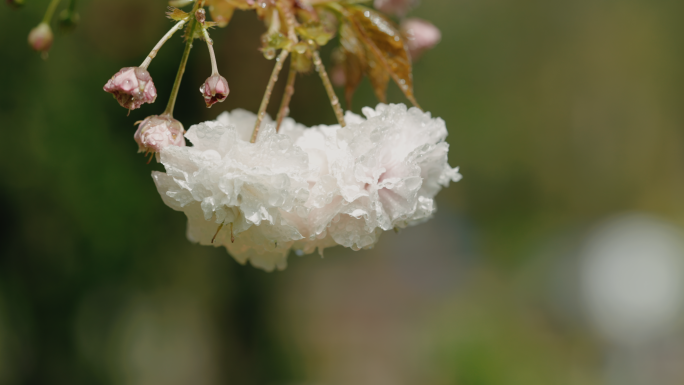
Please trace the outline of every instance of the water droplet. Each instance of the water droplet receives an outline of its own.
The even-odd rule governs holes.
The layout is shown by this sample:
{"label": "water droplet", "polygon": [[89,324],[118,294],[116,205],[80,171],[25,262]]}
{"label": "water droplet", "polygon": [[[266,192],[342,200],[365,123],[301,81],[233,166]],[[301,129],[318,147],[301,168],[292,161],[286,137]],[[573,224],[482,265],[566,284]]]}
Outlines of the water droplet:
{"label": "water droplet", "polygon": [[276,50],[273,48],[268,48],[263,51],[264,56],[267,60],[271,60],[275,58],[276,54]]}

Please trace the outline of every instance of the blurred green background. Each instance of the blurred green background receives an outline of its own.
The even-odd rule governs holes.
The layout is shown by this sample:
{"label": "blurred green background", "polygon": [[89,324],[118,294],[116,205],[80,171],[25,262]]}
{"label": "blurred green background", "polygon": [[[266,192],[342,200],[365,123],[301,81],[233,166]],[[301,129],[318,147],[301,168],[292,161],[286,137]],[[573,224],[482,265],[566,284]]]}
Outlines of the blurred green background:
{"label": "blurred green background", "polygon": [[[166,45],[149,68],[159,92],[158,102],[127,114],[101,87],[121,67],[138,65],[169,27],[162,0],[92,0],[79,2],[81,24],[70,34],[58,32],[47,62],[27,47],[26,36],[41,18],[48,0],[28,0],[21,11],[3,5],[0,14],[0,224],[0,384],[120,384],[161,385],[188,384],[413,385],[684,384],[684,339],[681,328],[682,275],[675,263],[657,271],[674,271],[666,322],[616,336],[606,331],[587,297],[584,262],[606,226],[624,221],[677,234],[684,223],[684,22],[684,2],[664,0],[516,0],[426,0],[408,16],[428,19],[442,30],[442,42],[414,64],[415,93],[423,108],[448,122],[451,166],[460,166],[464,179],[439,193],[437,218],[425,224],[383,236],[375,250],[355,252],[338,248],[327,251],[325,257],[291,255],[285,272],[268,273],[236,263],[225,251],[191,244],[185,237],[185,216],[164,206],[149,175],[161,165],[146,165],[132,138],[135,122],[164,109],[183,47],[177,36]],[[232,88],[227,101],[207,110],[197,89],[211,72],[206,46],[195,43],[174,115],[187,127],[238,107],[256,111],[273,64],[256,51],[264,28],[253,12],[239,12],[227,28],[213,31],[220,70]],[[314,74],[298,79],[290,116],[307,125],[335,122],[320,81]],[[665,294],[646,295],[661,276],[637,268],[617,294],[646,303]],[[355,97],[355,110],[377,103],[366,80]],[[390,86],[389,101],[406,102],[396,86]],[[617,240],[618,245],[652,232],[641,230]],[[283,90],[280,82],[273,100],[278,101]],[[675,240],[672,255],[683,256]]]}

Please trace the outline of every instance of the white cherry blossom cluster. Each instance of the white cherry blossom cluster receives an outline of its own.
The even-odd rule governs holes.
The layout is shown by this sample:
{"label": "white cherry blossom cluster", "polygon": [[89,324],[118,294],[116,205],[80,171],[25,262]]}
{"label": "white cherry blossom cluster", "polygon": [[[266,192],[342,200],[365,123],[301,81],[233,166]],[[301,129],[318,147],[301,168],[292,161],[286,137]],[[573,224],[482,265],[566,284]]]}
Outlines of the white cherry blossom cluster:
{"label": "white cherry blossom cluster", "polygon": [[190,240],[204,245],[225,246],[237,261],[268,270],[285,268],[290,249],[301,255],[337,245],[357,249],[373,247],[383,231],[406,227],[429,219],[436,209],[433,199],[440,189],[461,178],[457,168],[451,168],[447,162],[448,145],[445,141],[447,132],[444,121],[416,108],[407,109],[403,104],[393,105],[380,104],[375,108],[363,108],[364,117],[346,112],[347,127],[336,125],[307,128],[286,118],[277,134],[273,122],[267,118],[263,121],[256,143],[249,142],[256,119],[255,114],[242,110],[221,114],[216,121],[210,121],[192,126],[184,136],[193,144],[187,147],[167,146],[160,153],[166,173],[154,172],[153,177],[162,198],[169,207],[185,213],[188,219],[187,235]]}

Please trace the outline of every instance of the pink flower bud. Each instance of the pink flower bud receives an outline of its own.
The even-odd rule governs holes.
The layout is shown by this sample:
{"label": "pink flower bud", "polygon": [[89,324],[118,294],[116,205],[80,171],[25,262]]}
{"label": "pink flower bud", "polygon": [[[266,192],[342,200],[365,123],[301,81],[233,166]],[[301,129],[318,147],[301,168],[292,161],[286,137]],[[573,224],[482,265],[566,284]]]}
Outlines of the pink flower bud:
{"label": "pink flower bud", "polygon": [[229,94],[229,89],[227,80],[223,77],[218,74],[210,76],[200,88],[200,92],[203,94],[207,107],[210,108],[214,104],[218,102],[223,102]]}
{"label": "pink flower bud", "polygon": [[417,4],[418,0],[374,0],[374,6],[376,9],[388,14],[390,14],[402,17],[412,8]]}
{"label": "pink flower bud", "polygon": [[148,117],[142,121],[134,135],[134,138],[140,148],[138,152],[155,153],[158,162],[160,158],[159,153],[165,147],[170,145],[182,147],[185,147],[184,130],[183,125],[177,120],[172,118],[167,115],[154,115]]}
{"label": "pink flower bud", "polygon": [[409,53],[414,60],[420,56],[424,52],[434,47],[441,39],[441,33],[437,27],[427,21],[420,19],[414,18],[404,20],[401,24],[401,30],[407,38],[408,42]]}
{"label": "pink flower bud", "polygon": [[32,49],[39,52],[47,52],[50,48],[53,42],[53,34],[50,26],[46,23],[40,23],[39,25],[31,30],[28,36],[28,42]]}
{"label": "pink flower bud", "polygon": [[144,69],[137,67],[127,67],[122,69],[109,80],[104,87],[105,92],[112,93],[121,106],[130,110],[137,109],[144,103],[152,103],[156,100],[157,92],[149,72]]}

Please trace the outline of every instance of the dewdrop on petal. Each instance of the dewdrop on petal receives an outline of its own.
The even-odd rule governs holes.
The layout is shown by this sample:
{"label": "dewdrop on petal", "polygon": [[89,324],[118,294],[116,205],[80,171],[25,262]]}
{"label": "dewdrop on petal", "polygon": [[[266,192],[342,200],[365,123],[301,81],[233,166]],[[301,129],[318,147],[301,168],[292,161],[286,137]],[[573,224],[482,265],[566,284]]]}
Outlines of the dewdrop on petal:
{"label": "dewdrop on petal", "polygon": [[185,147],[184,129],[181,123],[177,120],[165,115],[153,115],[142,121],[134,135],[134,138],[139,147],[138,152],[151,153],[155,153],[158,162],[160,158],[160,153],[162,149],[168,146]]}
{"label": "dewdrop on petal", "polygon": [[143,103],[153,103],[156,99],[157,93],[152,78],[147,70],[139,67],[126,67],[117,72],[105,85],[102,89],[112,94],[122,107],[131,110],[139,108]]}

